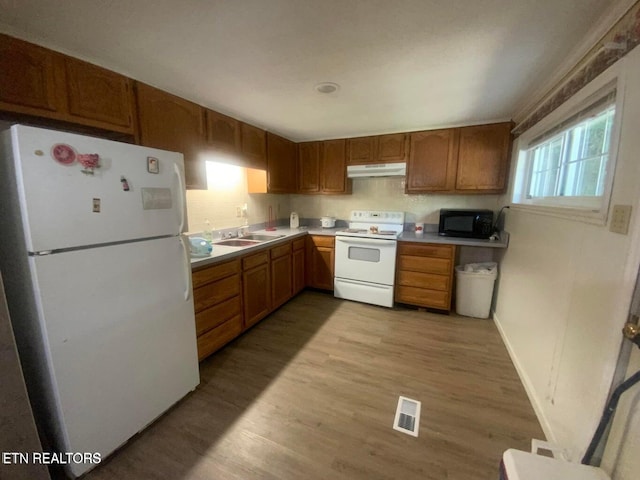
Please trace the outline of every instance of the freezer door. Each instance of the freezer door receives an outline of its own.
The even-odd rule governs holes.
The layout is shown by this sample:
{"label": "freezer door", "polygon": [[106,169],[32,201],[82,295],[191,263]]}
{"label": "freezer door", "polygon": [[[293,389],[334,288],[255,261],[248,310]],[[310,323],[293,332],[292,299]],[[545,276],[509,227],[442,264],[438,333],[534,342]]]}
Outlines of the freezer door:
{"label": "freezer door", "polygon": [[[67,452],[101,452],[104,458],[199,384],[194,311],[191,293],[190,270],[183,242],[179,237],[173,237],[55,254],[31,259],[31,267],[39,295],[40,324],[48,341],[49,364],[58,403],[50,406],[52,416],[62,425],[56,447]],[[78,476],[92,465],[71,465],[71,473]]]}
{"label": "freezer door", "polygon": [[[28,250],[35,252],[178,234],[185,229],[185,199],[182,154],[61,132],[15,125],[11,131],[18,193],[21,205],[23,223]],[[81,165],[78,160],[78,154],[98,154],[100,166],[92,170]]]}

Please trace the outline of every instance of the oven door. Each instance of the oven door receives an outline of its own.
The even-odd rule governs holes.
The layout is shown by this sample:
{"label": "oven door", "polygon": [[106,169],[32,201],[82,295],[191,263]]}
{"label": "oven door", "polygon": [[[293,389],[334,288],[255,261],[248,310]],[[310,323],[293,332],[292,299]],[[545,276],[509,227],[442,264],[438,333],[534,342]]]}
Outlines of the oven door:
{"label": "oven door", "polygon": [[336,236],[335,247],[335,277],[340,278],[387,285],[394,285],[397,242],[395,240],[375,239],[346,236]]}

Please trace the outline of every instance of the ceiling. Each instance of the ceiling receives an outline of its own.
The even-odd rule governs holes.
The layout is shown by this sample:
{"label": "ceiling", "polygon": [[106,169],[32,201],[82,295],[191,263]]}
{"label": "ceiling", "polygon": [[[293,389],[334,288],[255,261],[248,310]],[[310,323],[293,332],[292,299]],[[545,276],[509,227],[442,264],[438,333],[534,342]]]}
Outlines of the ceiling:
{"label": "ceiling", "polygon": [[[0,0],[0,30],[103,66],[297,141],[344,137],[510,120],[557,68],[613,3],[609,0],[127,0]],[[314,91],[314,84],[325,81],[337,82],[341,87],[336,93],[324,95]]]}

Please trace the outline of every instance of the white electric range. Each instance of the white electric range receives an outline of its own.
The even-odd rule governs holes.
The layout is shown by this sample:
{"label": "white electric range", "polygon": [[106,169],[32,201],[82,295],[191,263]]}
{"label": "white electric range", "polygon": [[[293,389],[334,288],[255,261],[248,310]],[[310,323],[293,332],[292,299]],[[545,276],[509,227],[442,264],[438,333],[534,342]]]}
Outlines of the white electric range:
{"label": "white electric range", "polygon": [[389,307],[393,307],[397,238],[403,230],[405,216],[404,212],[374,211],[351,211],[349,228],[336,232],[335,252],[334,297]]}

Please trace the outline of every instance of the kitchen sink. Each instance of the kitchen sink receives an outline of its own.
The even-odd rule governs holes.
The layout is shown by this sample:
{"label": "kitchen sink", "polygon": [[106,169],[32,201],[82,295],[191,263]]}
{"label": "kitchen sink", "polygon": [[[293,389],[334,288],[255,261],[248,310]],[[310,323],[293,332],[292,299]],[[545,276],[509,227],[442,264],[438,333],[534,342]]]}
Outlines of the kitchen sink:
{"label": "kitchen sink", "polygon": [[247,234],[242,237],[242,239],[250,240],[263,241],[273,240],[279,238],[284,237],[284,235],[274,235],[254,234]]}
{"label": "kitchen sink", "polygon": [[246,239],[230,239],[216,242],[215,245],[229,246],[238,247],[243,247],[255,245],[259,243],[259,241]]}

